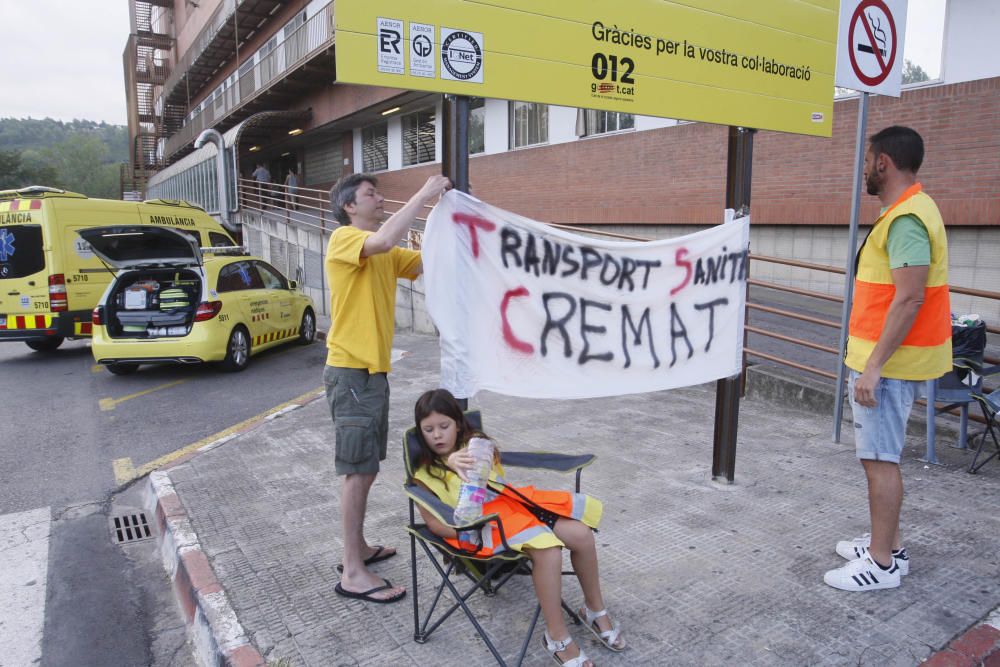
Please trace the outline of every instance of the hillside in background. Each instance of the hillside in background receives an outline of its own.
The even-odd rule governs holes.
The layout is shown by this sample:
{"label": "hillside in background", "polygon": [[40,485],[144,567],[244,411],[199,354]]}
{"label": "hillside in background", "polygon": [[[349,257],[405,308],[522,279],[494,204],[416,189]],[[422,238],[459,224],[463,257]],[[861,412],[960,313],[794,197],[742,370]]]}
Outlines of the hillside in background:
{"label": "hillside in background", "polygon": [[82,193],[92,197],[119,199],[119,164],[128,160],[127,127],[82,120],[66,122],[49,119],[26,119],[0,118],[0,189],[20,188],[30,185],[45,185]]}

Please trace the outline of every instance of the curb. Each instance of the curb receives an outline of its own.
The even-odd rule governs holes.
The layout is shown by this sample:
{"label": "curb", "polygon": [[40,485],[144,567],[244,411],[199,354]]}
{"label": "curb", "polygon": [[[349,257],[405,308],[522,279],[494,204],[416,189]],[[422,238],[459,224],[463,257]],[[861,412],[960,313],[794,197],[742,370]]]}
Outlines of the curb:
{"label": "curb", "polygon": [[181,608],[197,660],[204,666],[225,665],[231,667],[266,667],[266,662],[247,636],[235,613],[202,548],[186,511],[167,473],[153,471],[149,476],[146,501],[147,512],[155,516],[160,532],[160,550],[162,560]]}
{"label": "curb", "polygon": [[931,667],[1000,667],[1000,607],[997,607],[983,623],[974,626],[956,638],[945,648],[933,654],[920,665]]}

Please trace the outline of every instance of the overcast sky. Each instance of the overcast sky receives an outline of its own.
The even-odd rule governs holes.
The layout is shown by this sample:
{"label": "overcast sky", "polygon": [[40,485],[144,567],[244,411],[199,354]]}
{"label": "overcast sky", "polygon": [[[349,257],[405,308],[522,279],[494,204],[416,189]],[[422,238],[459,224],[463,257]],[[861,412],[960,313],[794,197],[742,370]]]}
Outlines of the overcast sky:
{"label": "overcast sky", "polygon": [[[7,85],[6,92],[0,99],[0,117],[47,117],[67,121],[76,118],[120,124],[126,124],[126,107],[122,56],[130,29],[129,23],[128,0],[0,0],[0,15],[6,28],[0,42],[0,74]],[[941,39],[945,0],[909,0],[904,57],[922,66],[933,79],[940,73]]]}

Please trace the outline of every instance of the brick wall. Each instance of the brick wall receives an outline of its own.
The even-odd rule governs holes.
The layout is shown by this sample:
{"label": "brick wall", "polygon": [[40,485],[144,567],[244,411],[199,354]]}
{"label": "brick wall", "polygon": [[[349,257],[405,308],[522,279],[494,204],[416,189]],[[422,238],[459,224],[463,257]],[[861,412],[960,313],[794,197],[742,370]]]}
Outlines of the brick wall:
{"label": "brick wall", "polygon": [[[539,220],[575,224],[717,224],[724,202],[727,131],[726,127],[697,123],[655,130],[622,134],[471,158],[470,179],[474,195],[499,206]],[[958,84],[907,90],[899,99],[875,96],[870,99],[868,135],[890,124],[910,125],[924,136],[927,152],[920,180],[939,204],[948,225],[1000,225],[1000,77]],[[849,224],[851,175],[853,169],[858,99],[835,102],[833,138],[829,139],[762,131],[755,136],[752,211],[754,224],[787,225],[845,225]],[[407,199],[439,164],[380,174],[381,189],[391,199]],[[861,222],[873,219],[877,212],[877,199],[864,195]]]}

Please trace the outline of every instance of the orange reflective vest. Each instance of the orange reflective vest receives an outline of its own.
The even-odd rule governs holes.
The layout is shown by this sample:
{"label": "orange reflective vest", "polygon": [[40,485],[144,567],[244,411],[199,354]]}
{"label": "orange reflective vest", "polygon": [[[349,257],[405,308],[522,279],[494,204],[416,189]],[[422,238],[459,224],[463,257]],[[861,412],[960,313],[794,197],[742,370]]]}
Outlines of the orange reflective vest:
{"label": "orange reflective vest", "polygon": [[910,380],[925,380],[937,378],[951,370],[951,324],[949,290],[947,282],[948,260],[947,242],[943,220],[935,203],[917,183],[906,190],[897,201],[878,217],[859,255],[854,287],[854,299],[849,326],[849,336],[845,364],[851,369],[862,372],[882,332],[888,311],[895,294],[887,249],[888,233],[893,220],[904,215],[912,215],[922,222],[928,232],[931,259],[923,303],[907,336],[882,368],[881,377]]}

